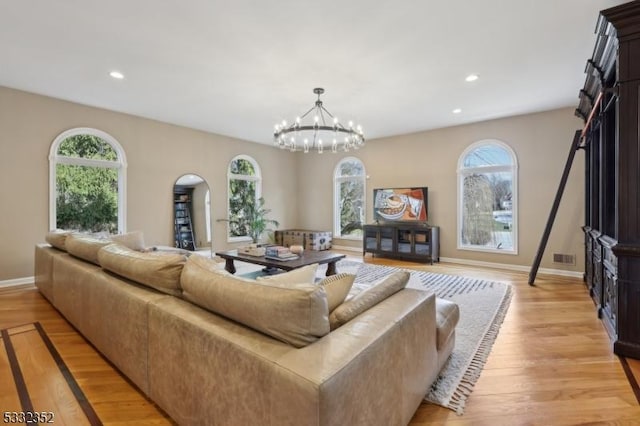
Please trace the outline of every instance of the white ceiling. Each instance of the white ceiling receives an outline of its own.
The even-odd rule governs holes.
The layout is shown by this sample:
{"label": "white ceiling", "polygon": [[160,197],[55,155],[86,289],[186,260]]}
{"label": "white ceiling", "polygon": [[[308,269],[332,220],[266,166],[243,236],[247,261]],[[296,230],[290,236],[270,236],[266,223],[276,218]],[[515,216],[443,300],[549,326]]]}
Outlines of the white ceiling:
{"label": "white ceiling", "polygon": [[[243,139],[270,144],[274,123],[283,119],[290,121],[310,108],[315,100],[312,88],[325,87],[324,106],[344,122],[352,119],[363,126],[367,139],[412,132],[537,111],[577,105],[577,95],[584,82],[584,65],[593,52],[595,25],[599,10],[626,2],[609,0],[383,0],[376,2],[357,0],[311,2],[304,0],[163,0],[22,0],[0,2],[0,85]],[[114,80],[107,74],[114,69],[125,74],[124,80]],[[481,77],[471,84],[463,79],[472,72]],[[462,114],[451,114],[454,108],[462,108]]]}

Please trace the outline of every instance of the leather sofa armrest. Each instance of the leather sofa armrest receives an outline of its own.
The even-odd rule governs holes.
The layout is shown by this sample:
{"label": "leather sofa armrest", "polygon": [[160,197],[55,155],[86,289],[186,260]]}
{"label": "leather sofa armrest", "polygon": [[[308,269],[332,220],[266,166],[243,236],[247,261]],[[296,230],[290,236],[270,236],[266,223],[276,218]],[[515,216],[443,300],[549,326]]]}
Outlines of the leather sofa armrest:
{"label": "leather sofa armrest", "polygon": [[[318,424],[407,424],[437,375],[436,326],[435,295],[431,293],[413,289],[404,289],[381,302],[309,346],[285,354],[275,361],[290,377],[282,382],[292,385],[278,388],[280,395],[272,397],[272,403],[283,405],[272,411],[276,413],[287,413],[287,406],[291,407],[287,415],[297,418],[314,418],[313,412],[319,408],[322,417]],[[291,398],[299,399],[297,408]],[[302,386],[295,386],[300,381],[307,383]],[[312,404],[307,404],[315,398],[320,398]]]}
{"label": "leather sofa armrest", "polygon": [[[179,299],[168,297],[149,304],[149,368],[150,396],[180,424],[191,424],[214,418],[223,424],[308,425],[362,424],[408,424],[437,373],[435,298],[432,294],[405,288],[308,346],[298,349]],[[228,407],[251,407],[246,409]]]}

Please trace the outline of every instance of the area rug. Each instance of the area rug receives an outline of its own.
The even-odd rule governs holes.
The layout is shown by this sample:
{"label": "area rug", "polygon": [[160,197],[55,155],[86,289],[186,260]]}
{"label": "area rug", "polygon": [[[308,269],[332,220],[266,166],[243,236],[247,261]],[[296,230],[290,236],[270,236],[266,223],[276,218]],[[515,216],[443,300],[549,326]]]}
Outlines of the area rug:
{"label": "area rug", "polygon": [[[429,402],[451,409],[460,415],[463,413],[466,401],[479,377],[487,359],[509,306],[512,293],[511,284],[476,279],[467,277],[439,274],[421,271],[406,270],[412,274],[407,287],[425,290],[434,292],[437,296],[457,303],[460,309],[460,320],[456,329],[456,342],[451,356],[424,399]],[[353,273],[357,276],[351,294],[355,294],[369,287],[399,268],[373,265],[344,260],[337,263],[338,272]],[[327,267],[323,265],[318,271],[318,277],[324,276]]]}

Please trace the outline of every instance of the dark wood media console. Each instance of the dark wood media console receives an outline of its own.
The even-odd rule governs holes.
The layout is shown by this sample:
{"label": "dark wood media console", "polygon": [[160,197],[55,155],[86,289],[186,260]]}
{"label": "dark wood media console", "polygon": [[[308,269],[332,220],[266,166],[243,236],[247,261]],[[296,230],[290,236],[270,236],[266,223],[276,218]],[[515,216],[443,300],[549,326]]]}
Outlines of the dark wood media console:
{"label": "dark wood media console", "polygon": [[378,224],[363,225],[363,256],[368,252],[376,255],[423,262],[439,262],[439,227],[422,224],[382,223]]}

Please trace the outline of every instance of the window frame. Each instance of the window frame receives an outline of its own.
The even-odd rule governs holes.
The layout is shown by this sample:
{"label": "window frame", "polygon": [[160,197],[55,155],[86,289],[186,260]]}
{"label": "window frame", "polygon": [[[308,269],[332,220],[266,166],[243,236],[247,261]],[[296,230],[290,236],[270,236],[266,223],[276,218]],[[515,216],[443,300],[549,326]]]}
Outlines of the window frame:
{"label": "window frame", "polygon": [[[499,254],[518,255],[518,209],[519,205],[518,200],[518,161],[514,150],[505,142],[495,139],[485,139],[474,142],[463,151],[458,160],[457,171],[457,250],[463,250]],[[497,173],[499,172],[510,172],[512,179],[512,238],[513,246],[511,250],[504,249],[492,248],[463,244],[462,239],[464,192],[464,177],[476,173]],[[511,165],[494,165],[470,167],[465,167],[464,162],[466,158],[470,153],[483,146],[494,145],[499,147],[508,153],[511,159]]]}
{"label": "window frame", "polygon": [[[362,235],[358,236],[348,235],[344,236],[341,234],[340,211],[340,185],[342,182],[349,181],[361,180],[363,185],[362,205],[366,208],[366,180],[367,182],[366,168],[364,162],[357,157],[349,156],[341,159],[334,168],[333,177],[334,204],[333,207],[333,232],[334,238],[357,241],[362,241]],[[362,175],[352,176],[338,176],[338,172],[340,171],[343,164],[347,162],[354,162],[354,161],[359,163],[362,167],[363,172]],[[363,214],[363,226],[366,219],[366,210]]]}
{"label": "window frame", "polygon": [[[255,189],[255,195],[256,203],[262,195],[262,176],[261,169],[257,161],[251,156],[244,154],[238,154],[229,161],[227,169],[227,219],[231,219],[230,204],[230,189],[231,179],[250,181],[256,182]],[[237,160],[244,160],[248,161],[253,165],[255,172],[255,176],[247,175],[242,175],[231,173],[231,164]],[[227,242],[252,242],[251,236],[230,236],[230,226],[227,226]]]}
{"label": "window frame", "polygon": [[[61,164],[93,167],[110,168],[114,168],[118,170],[118,233],[125,233],[127,229],[126,226],[126,214],[127,210],[126,201],[126,182],[127,162],[125,152],[123,148],[115,138],[106,132],[94,128],[82,127],[67,130],[58,135],[51,144],[49,156],[49,227],[51,231],[57,229],[57,165]],[[66,139],[79,135],[89,135],[97,137],[109,144],[117,154],[117,161],[100,160],[75,157],[69,157],[58,154],[60,146]]]}
{"label": "window frame", "polygon": [[204,202],[205,206],[205,231],[208,245],[212,245],[212,237],[211,214],[211,190],[207,189]]}

